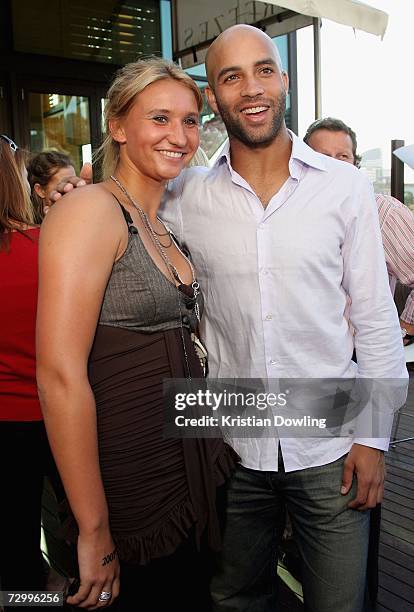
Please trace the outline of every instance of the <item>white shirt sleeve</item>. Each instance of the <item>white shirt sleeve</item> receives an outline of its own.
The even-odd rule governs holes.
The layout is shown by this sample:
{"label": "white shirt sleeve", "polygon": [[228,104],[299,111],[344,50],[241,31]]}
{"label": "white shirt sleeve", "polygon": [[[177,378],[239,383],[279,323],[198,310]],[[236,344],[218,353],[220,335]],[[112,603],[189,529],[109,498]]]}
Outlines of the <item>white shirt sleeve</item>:
{"label": "white shirt sleeve", "polygon": [[367,386],[370,390],[370,397],[359,414],[356,424],[354,442],[386,450],[388,446],[395,411],[402,406],[406,399],[408,374],[406,369],[400,328],[397,313],[390,290],[383,249],[376,205],[372,187],[365,177],[361,177],[357,189],[354,207],[348,221],[346,235],[342,248],[344,269],[343,286],[352,301],[350,309],[350,321],[355,330],[355,346],[358,363],[357,377],[368,379]]}

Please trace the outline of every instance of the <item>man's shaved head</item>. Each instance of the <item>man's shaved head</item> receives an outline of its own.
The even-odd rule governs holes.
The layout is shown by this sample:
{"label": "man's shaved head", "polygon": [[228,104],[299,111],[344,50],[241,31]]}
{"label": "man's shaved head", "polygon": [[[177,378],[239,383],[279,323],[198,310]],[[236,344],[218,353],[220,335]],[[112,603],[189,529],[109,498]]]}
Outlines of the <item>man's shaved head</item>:
{"label": "man's shaved head", "polygon": [[268,35],[261,30],[253,26],[245,24],[238,24],[223,31],[210,46],[207,53],[205,62],[208,81],[211,88],[214,89],[216,72],[219,67],[219,59],[223,54],[223,50],[230,45],[239,50],[241,55],[243,54],[243,47],[247,47],[252,38],[264,42],[269,51],[269,56],[273,58],[281,73],[283,70],[281,60],[279,53],[276,46]]}
{"label": "man's shaved head", "polygon": [[271,145],[282,130],[286,130],[284,119],[288,86],[288,75],[282,70],[280,57],[276,47],[268,35],[253,26],[240,24],[229,28],[220,34],[208,50],[206,61],[206,68],[209,83],[205,89],[209,104],[213,111],[220,114],[234,145],[236,141],[250,148],[266,147]]}

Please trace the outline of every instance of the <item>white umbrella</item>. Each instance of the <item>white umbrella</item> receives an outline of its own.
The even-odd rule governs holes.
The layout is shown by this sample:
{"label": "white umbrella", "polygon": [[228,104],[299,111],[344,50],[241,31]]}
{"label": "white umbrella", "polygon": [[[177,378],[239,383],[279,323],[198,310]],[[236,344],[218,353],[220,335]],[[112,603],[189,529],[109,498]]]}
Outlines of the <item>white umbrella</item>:
{"label": "white umbrella", "polygon": [[349,26],[376,35],[383,37],[385,33],[388,21],[388,15],[382,11],[359,1],[355,0],[266,0],[267,3],[290,9],[296,12],[316,18],[326,18],[341,24]]}
{"label": "white umbrella", "polygon": [[[255,2],[238,3],[236,8],[233,0],[174,0],[172,4],[173,8],[174,56],[182,59],[184,67],[189,67],[204,60],[206,50],[215,37],[223,30],[236,23],[253,23],[267,25],[269,35],[276,36],[288,33],[313,23],[314,33],[315,112],[315,118],[319,118],[321,114],[320,38],[319,33],[322,17],[338,23],[382,37],[385,33],[389,16],[384,12],[357,0],[266,0]],[[272,11],[267,10],[272,6]]]}
{"label": "white umbrella", "polygon": [[322,17],[375,35],[384,36],[388,22],[388,15],[380,10],[356,0],[266,0],[268,3],[290,9],[302,14],[313,17],[314,39],[314,72],[315,94],[315,119],[322,117],[321,90],[321,57],[319,32]]}
{"label": "white umbrella", "polygon": [[407,164],[410,168],[414,169],[414,143],[394,150],[393,154],[403,162]]}

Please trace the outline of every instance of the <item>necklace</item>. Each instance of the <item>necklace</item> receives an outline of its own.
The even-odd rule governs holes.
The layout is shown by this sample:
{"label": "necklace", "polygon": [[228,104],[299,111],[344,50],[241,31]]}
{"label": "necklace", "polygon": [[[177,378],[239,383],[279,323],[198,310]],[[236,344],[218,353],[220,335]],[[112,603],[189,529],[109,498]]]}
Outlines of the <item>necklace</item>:
{"label": "necklace", "polygon": [[[173,241],[170,231],[166,228],[164,223],[162,221],[158,216],[156,217],[159,222],[164,228],[166,230],[165,233],[160,233],[156,232],[152,226],[148,216],[145,211],[141,208],[128,192],[124,186],[115,176],[111,175],[110,177],[115,183],[125,196],[133,207],[137,210],[145,228],[150,234],[153,241],[153,237],[157,237],[157,242],[163,249],[168,248],[172,245]],[[168,236],[169,238],[169,243],[166,245],[162,245],[161,241],[158,238]]]}
{"label": "necklace", "polygon": [[[161,223],[166,230],[166,234],[159,234],[154,230],[146,213],[137,203],[128,192],[125,187],[114,175],[109,176],[115,183],[131,204],[138,212],[144,227],[154,245],[164,262],[173,284],[176,289],[180,326],[181,337],[183,348],[187,372],[187,378],[191,381],[191,376],[184,336],[183,327],[180,290],[176,283],[177,282],[184,287],[188,286],[182,280],[176,268],[169,258],[165,251],[173,242],[172,234],[166,227],[162,221],[157,215],[157,220]],[[197,298],[200,288],[195,276],[194,268],[190,260],[185,255],[174,239],[174,244],[182,256],[188,263],[191,271],[192,279],[191,285],[193,292],[192,300],[194,301],[194,309],[198,322],[200,322],[200,312]],[[170,236],[170,244],[166,247],[160,243],[159,236]]]}
{"label": "necklace", "polygon": [[[167,235],[171,237],[171,235],[169,231],[168,230],[164,233],[159,233],[153,228],[152,228],[154,232],[157,236],[162,237],[167,236]],[[157,215],[157,220],[163,224],[161,225],[164,225],[161,220],[160,220]]]}
{"label": "necklace", "polygon": [[[185,285],[176,268],[169,258],[165,250],[167,248],[172,244],[173,240],[171,233],[165,226],[161,219],[157,216],[157,220],[161,223],[166,231],[164,234],[157,233],[153,228],[147,214],[137,203],[132,197],[121,182],[115,177],[112,174],[110,177],[122,192],[131,204],[138,212],[143,223],[145,229],[149,235],[154,245],[161,256],[168,269],[172,274],[174,278],[180,285]],[[193,297],[197,297],[199,290],[199,285],[195,278],[195,272],[191,262],[184,254],[175,242],[175,245],[183,257],[189,265],[192,276],[192,281],[191,285],[196,295]],[[167,234],[170,238],[170,242],[168,246],[162,244],[158,237],[162,236],[166,236]]]}

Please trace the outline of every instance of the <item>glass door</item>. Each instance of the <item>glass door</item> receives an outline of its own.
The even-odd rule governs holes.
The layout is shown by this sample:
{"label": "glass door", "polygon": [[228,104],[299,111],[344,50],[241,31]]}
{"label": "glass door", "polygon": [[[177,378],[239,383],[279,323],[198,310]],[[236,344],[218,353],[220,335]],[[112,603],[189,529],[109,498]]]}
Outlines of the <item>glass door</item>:
{"label": "glass door", "polygon": [[75,168],[78,173],[84,162],[90,162],[92,158],[92,152],[100,145],[102,136],[101,121],[101,99],[105,86],[89,86],[81,81],[77,82],[72,80],[35,81],[31,79],[25,79],[18,82],[23,102],[23,112],[19,113],[20,143],[32,152],[38,152],[51,149],[62,151],[72,159]]}
{"label": "glass door", "polygon": [[30,149],[33,153],[47,149],[56,149],[67,153],[74,163],[74,167],[79,170],[83,163],[91,161],[92,151],[90,120],[90,106],[88,97],[79,95],[65,95],[53,91],[49,92],[30,92],[28,101],[29,109]]}

